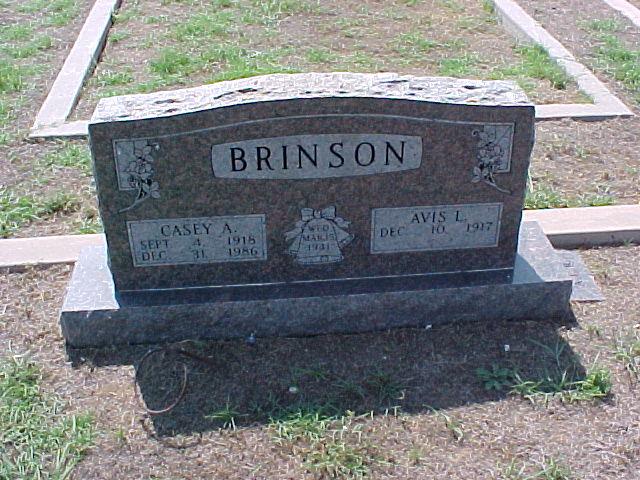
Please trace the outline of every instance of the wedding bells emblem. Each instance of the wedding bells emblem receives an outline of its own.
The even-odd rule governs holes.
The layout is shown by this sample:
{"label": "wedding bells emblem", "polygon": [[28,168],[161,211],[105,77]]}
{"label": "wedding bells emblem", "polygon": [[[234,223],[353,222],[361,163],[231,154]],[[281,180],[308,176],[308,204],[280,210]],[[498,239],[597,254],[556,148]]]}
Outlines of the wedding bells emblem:
{"label": "wedding bells emblem", "polygon": [[299,264],[309,265],[340,262],[344,259],[341,249],[353,240],[354,236],[346,231],[350,224],[340,217],[336,217],[336,209],[334,205],[321,210],[306,208],[301,209],[301,220],[297,222],[295,228],[284,235],[287,241],[293,240],[288,249],[288,253],[293,256]]}

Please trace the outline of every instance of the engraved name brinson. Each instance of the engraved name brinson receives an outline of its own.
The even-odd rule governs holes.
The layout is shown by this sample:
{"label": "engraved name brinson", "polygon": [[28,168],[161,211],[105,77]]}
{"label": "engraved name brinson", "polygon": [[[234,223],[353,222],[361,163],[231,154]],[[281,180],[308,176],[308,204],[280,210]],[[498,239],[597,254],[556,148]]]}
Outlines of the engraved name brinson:
{"label": "engraved name brinson", "polygon": [[316,135],[298,135],[241,141],[216,145],[212,146],[212,165],[214,176],[220,178],[257,179],[282,179],[327,178],[368,175],[416,169],[420,167],[422,159],[422,138],[418,136],[379,134],[320,134]]}

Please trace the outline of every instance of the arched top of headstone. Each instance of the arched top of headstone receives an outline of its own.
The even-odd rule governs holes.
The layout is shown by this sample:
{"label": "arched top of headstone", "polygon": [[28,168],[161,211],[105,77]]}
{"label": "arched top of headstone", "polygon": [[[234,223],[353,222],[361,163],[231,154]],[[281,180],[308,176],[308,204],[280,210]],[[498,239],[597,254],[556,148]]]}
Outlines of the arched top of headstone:
{"label": "arched top of headstone", "polygon": [[146,94],[129,95],[102,99],[94,112],[92,123],[137,120],[178,115],[234,105],[283,100],[336,97],[341,98],[378,98],[454,104],[496,106],[532,106],[524,92],[512,81],[488,81],[461,79],[445,77],[420,77],[390,73],[371,74],[349,73],[303,73],[299,74],[274,74],[218,83],[192,88]]}

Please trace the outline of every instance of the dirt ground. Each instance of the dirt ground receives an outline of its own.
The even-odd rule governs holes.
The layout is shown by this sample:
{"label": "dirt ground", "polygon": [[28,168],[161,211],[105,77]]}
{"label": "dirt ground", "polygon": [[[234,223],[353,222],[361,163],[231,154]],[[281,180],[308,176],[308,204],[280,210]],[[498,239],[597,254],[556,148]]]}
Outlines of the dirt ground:
{"label": "dirt ground", "polygon": [[[74,206],[45,219],[26,226],[11,235],[19,236],[50,235],[60,233],[77,232],[79,224],[85,219],[94,217],[97,213],[90,176],[75,168],[49,165],[47,159],[57,154],[67,144],[63,142],[32,142],[25,139],[38,111],[65,60],[92,5],[93,0],[77,0],[77,13],[68,24],[60,26],[37,27],[37,34],[48,35],[53,39],[51,48],[25,59],[11,61],[27,67],[37,67],[34,72],[25,78],[25,87],[22,91],[2,94],[2,101],[14,106],[14,110],[10,115],[6,128],[0,129],[0,133],[6,133],[8,137],[7,143],[0,142],[0,193],[6,189],[18,197],[32,197],[44,199],[67,194]],[[8,0],[0,4],[0,26],[25,25],[40,25],[46,12],[18,13],[18,6],[25,2],[15,0]],[[84,147],[85,142],[74,142]]]}
{"label": "dirt ground", "polygon": [[[609,194],[619,204],[637,203],[640,199],[640,120],[636,118],[613,120],[602,122],[540,122],[537,126],[536,145],[532,161],[532,176],[562,194],[576,197],[585,192]],[[640,50],[640,30],[625,17],[610,8],[604,8],[601,0],[520,0],[519,4],[561,42],[576,58],[594,71],[598,78],[636,114],[640,114],[640,104],[624,86],[605,72],[596,60],[594,52],[600,43],[588,24],[595,20],[602,21],[613,20],[621,26],[620,31],[614,34],[630,48]]]}
{"label": "dirt ground", "polygon": [[[234,25],[229,33],[215,38],[206,38],[205,42],[224,42],[247,49],[247,56],[257,52],[276,52],[278,65],[298,71],[391,71],[419,75],[438,75],[439,60],[449,57],[466,58],[477,57],[477,63],[470,67],[467,77],[489,78],[496,67],[516,64],[520,57],[513,49],[514,40],[492,17],[478,0],[462,0],[450,1],[436,0],[383,2],[379,0],[329,1],[309,1],[306,9],[283,14],[278,22],[269,22],[265,25],[243,24],[242,13],[260,2],[218,3],[217,12],[227,11],[234,16]],[[168,2],[160,0],[125,0],[121,8],[124,21],[116,22],[110,34],[122,40],[108,42],[96,75],[86,88],[76,112],[76,118],[88,118],[99,98],[107,94],[135,92],[139,85],[160,79],[149,71],[149,62],[157,59],[163,50],[180,46],[175,29],[199,14],[213,15],[211,9],[203,8],[196,2]],[[565,103],[585,101],[572,82],[566,89],[555,89],[545,80],[529,79],[532,99],[538,103]],[[210,82],[212,76],[225,65],[214,64],[209,68],[166,80],[171,87],[195,86]],[[403,35],[415,35],[435,45],[420,52],[412,52],[408,45],[399,49],[398,44]],[[111,74],[130,72],[132,81],[120,87],[105,84],[100,75]],[[203,53],[198,45],[188,50],[193,56]]]}
{"label": "dirt ground", "polygon": [[[61,395],[72,412],[93,412],[98,433],[93,448],[72,474],[75,479],[129,478],[196,479],[202,478],[255,479],[330,478],[304,465],[315,453],[304,439],[282,439],[268,417],[276,410],[302,405],[332,405],[342,412],[353,411],[331,433],[363,457],[370,478],[525,478],[513,475],[515,465],[532,475],[549,458],[571,471],[571,476],[538,478],[640,479],[640,406],[637,381],[615,357],[617,341],[640,330],[640,295],[635,294],[640,279],[640,246],[585,250],[582,254],[606,297],[605,302],[573,304],[575,322],[505,322],[443,326],[425,330],[402,330],[370,334],[258,340],[254,346],[239,342],[197,342],[180,345],[209,359],[208,363],[187,359],[153,358],[139,377],[140,390],[150,408],[162,408],[177,391],[176,367],[185,362],[190,372],[185,398],[172,412],[152,417],[145,413],[133,390],[134,365],[150,347],[133,347],[108,350],[65,350],[56,318],[70,268],[62,266],[4,273],[0,279],[0,344],[5,352],[31,355],[45,371],[45,390]],[[486,389],[474,370],[494,366],[516,366],[525,378],[541,378],[558,367],[578,372],[600,366],[612,371],[612,394],[604,400],[567,403],[551,400],[548,404]],[[224,428],[209,415],[230,404],[234,406],[237,429]],[[387,390],[373,388],[383,382]]]}

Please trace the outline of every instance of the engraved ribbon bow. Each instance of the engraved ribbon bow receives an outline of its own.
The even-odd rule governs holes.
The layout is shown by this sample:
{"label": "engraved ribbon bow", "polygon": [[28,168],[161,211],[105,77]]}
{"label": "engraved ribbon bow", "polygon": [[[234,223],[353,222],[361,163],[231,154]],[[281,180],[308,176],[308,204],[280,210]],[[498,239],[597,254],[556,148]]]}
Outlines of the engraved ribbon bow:
{"label": "engraved ribbon bow", "polygon": [[317,219],[321,218],[333,220],[336,218],[336,210],[335,206],[331,206],[320,210],[315,210],[311,208],[301,208],[301,217],[303,222],[307,222],[315,218]]}

